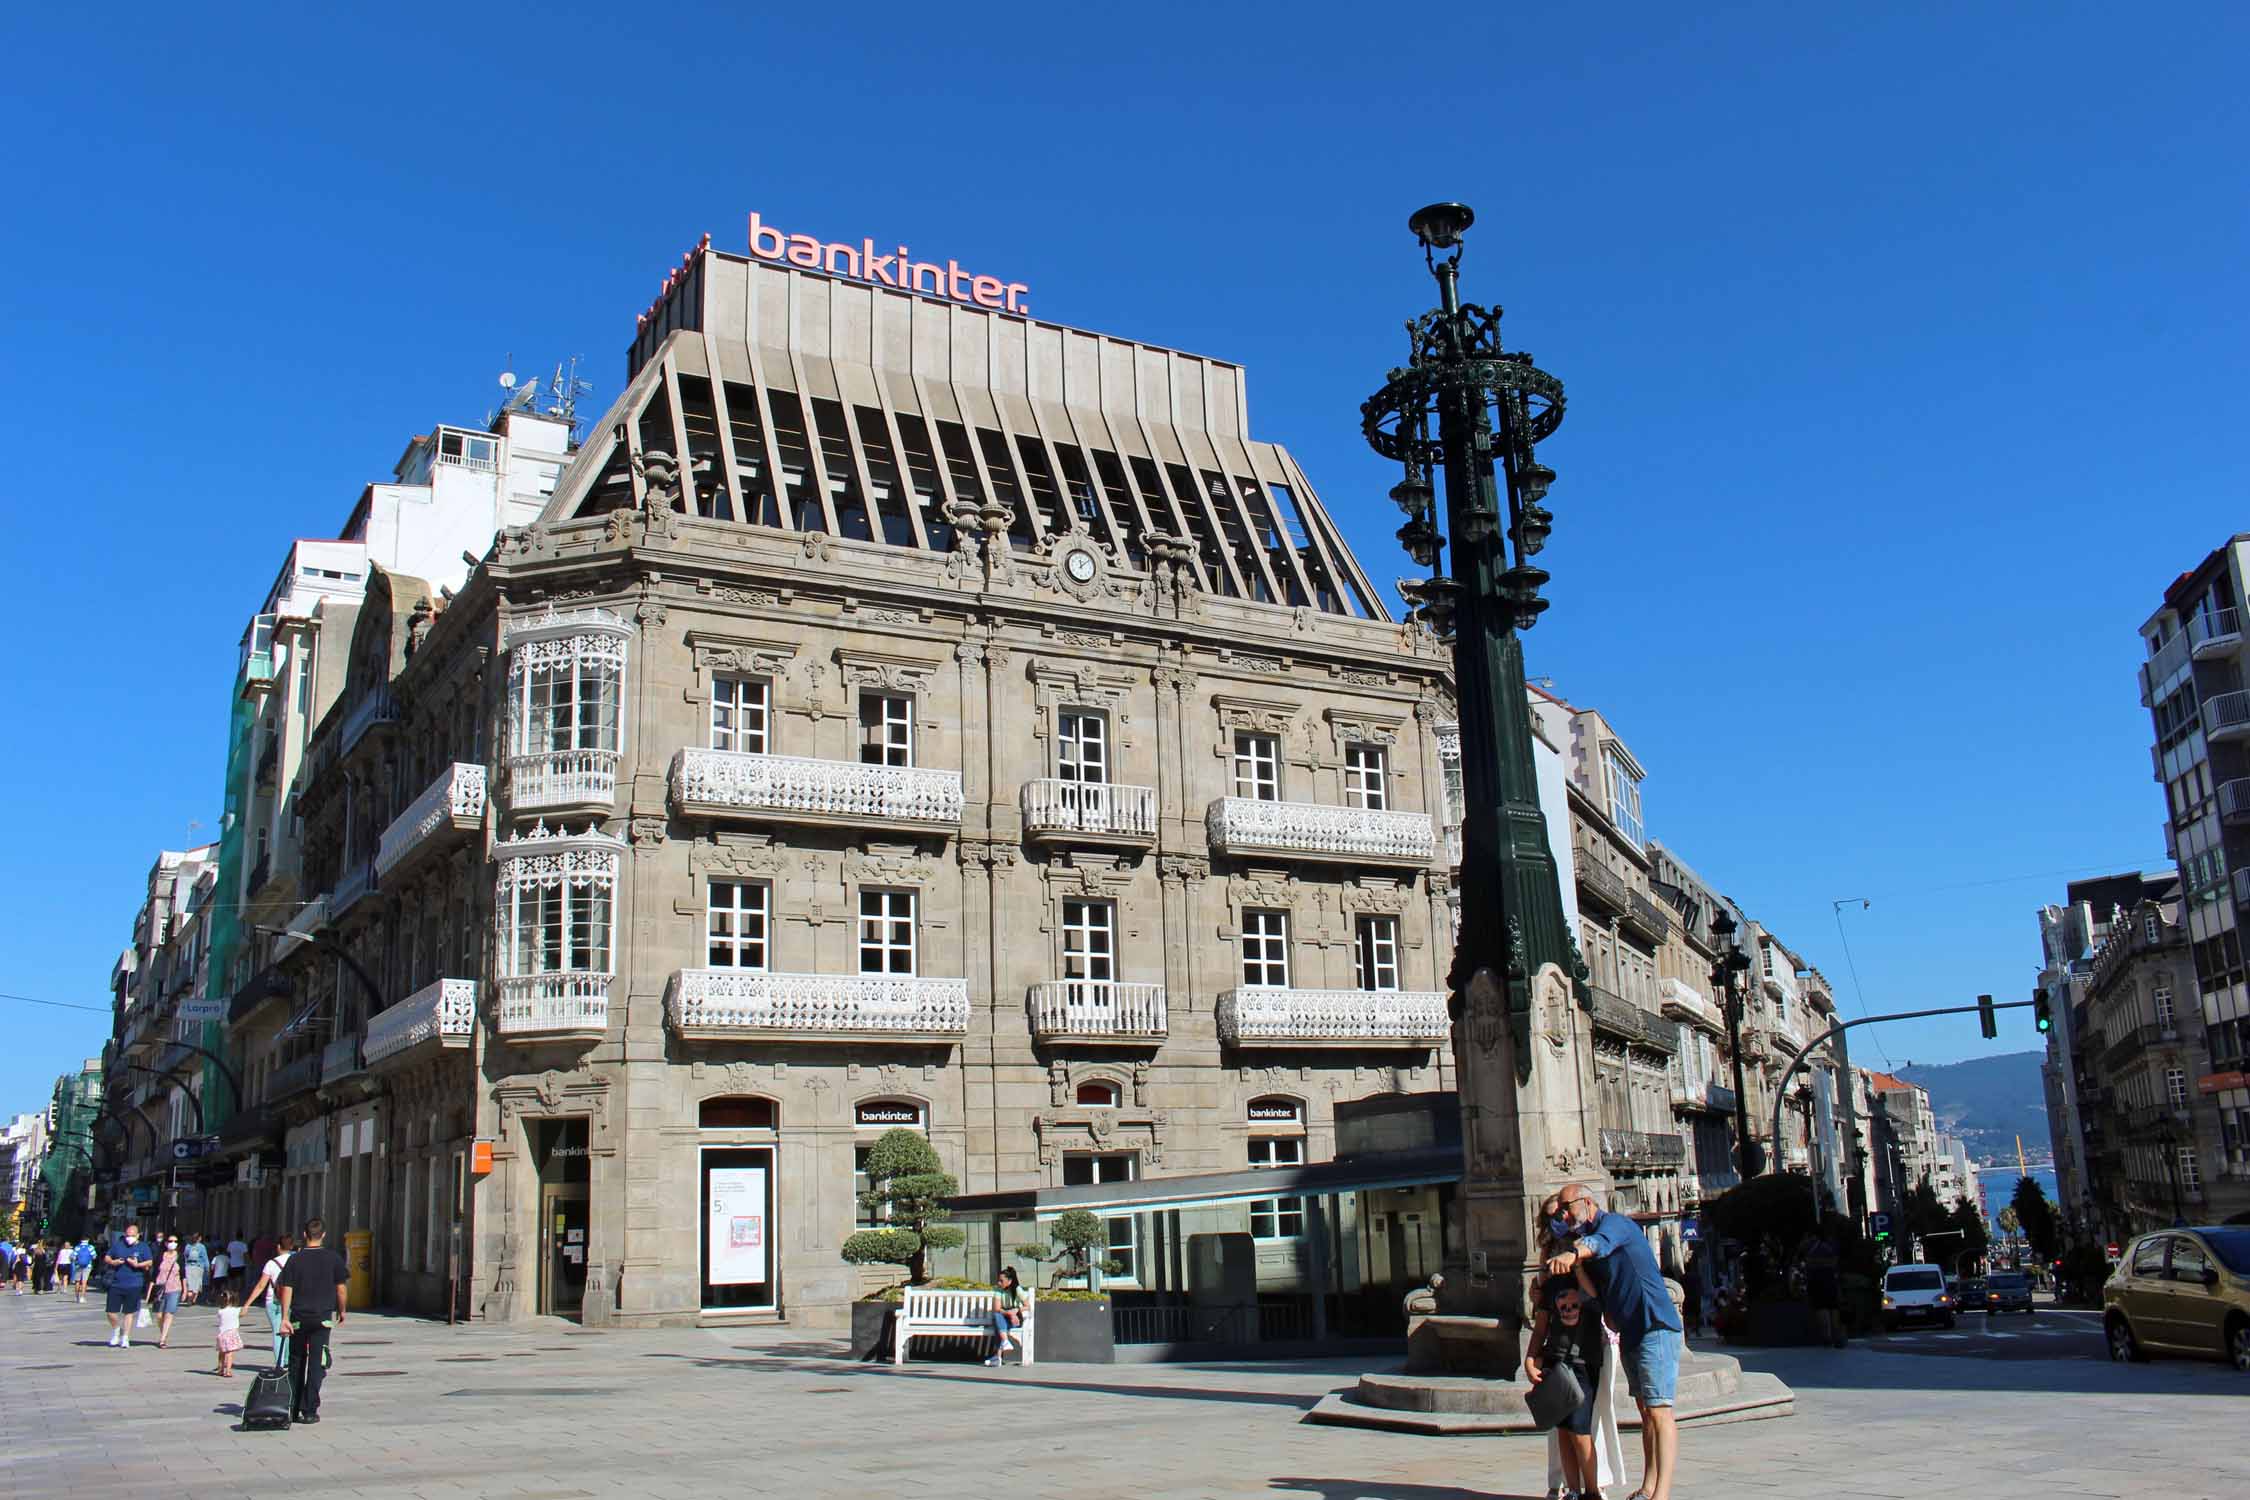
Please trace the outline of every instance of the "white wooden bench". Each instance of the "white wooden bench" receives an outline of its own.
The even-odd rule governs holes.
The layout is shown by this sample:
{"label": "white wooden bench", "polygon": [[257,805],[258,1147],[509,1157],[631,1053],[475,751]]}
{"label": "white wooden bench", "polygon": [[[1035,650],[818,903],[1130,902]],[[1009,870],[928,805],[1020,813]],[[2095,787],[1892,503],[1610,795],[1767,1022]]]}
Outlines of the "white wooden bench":
{"label": "white wooden bench", "polygon": [[[995,1293],[989,1289],[927,1289],[907,1288],[894,1323],[894,1365],[904,1364],[910,1339],[918,1337],[968,1337],[981,1339],[994,1337]],[[1033,1294],[1027,1287],[1024,1292],[1023,1322],[1014,1332],[1022,1347],[1022,1363],[1029,1366],[1035,1362]]]}

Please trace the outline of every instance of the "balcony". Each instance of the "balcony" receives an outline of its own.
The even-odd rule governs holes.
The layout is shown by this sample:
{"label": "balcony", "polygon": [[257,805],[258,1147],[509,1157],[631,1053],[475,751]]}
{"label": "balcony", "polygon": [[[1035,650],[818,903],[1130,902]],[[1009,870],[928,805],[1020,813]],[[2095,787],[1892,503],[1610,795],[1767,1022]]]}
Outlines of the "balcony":
{"label": "balcony", "polygon": [[276,1068],[269,1076],[265,1092],[265,1102],[271,1106],[318,1087],[321,1080],[323,1055],[317,1051],[310,1051]]}
{"label": "balcony", "polygon": [[371,858],[353,865],[340,876],[333,892],[327,899],[327,916],[331,919],[339,918],[354,904],[363,897],[376,889],[376,872]]}
{"label": "balcony", "polygon": [[333,1039],[323,1049],[321,1056],[320,1081],[323,1086],[331,1085],[364,1071],[360,1034],[355,1033]]}
{"label": "balcony", "polygon": [[1628,891],[1627,906],[1622,916],[1622,922],[1627,931],[1647,942],[1652,948],[1663,943],[1669,935],[1669,918],[1664,909],[1648,896],[1634,888]]}
{"label": "balcony", "polygon": [[1218,999],[1216,1018],[1220,1039],[1237,1047],[1270,1046],[1340,1047],[1345,1046],[1403,1046],[1421,1048],[1440,1046],[1451,1034],[1445,996],[1441,993],[1385,990],[1315,989],[1246,986],[1223,992]]}
{"label": "balcony", "polygon": [[1296,859],[1425,866],[1434,858],[1436,848],[1433,821],[1427,814],[1385,811],[1320,804],[1230,797],[1213,802],[1206,813],[1207,831],[1213,851],[1229,855],[1276,855]]}
{"label": "balcony", "polygon": [[402,870],[429,853],[447,846],[455,836],[476,831],[482,824],[486,806],[486,774],[484,766],[466,763],[452,763],[381,833],[374,862],[375,875],[380,879]]}
{"label": "balcony", "polygon": [[1592,896],[1614,914],[1622,915],[1629,909],[1630,889],[1622,877],[1584,846],[1580,845],[1574,851],[1574,863],[1578,884],[1582,893]]}
{"label": "balcony", "polygon": [[1685,1140],[1678,1134],[1661,1134],[1604,1128],[1600,1132],[1600,1150],[1603,1167],[1637,1170],[1656,1170],[1679,1167],[1686,1162]]}
{"label": "balcony", "polygon": [[2166,682],[2188,661],[2186,632],[2177,632],[2138,667],[2141,683],[2141,702],[2144,707],[2153,707]]}
{"label": "balcony", "polygon": [[399,717],[398,704],[386,687],[366,693],[344,718],[339,735],[338,755],[348,754],[360,739],[376,726],[396,723]]}
{"label": "balcony", "polygon": [[1167,1034],[1166,989],[1160,984],[1086,980],[1059,980],[1033,985],[1028,996],[1032,1036],[1045,1042],[1159,1041]]}
{"label": "balcony", "polygon": [[244,657],[240,695],[249,700],[271,689],[275,682],[275,664],[272,652],[268,650],[250,652]]}
{"label": "balcony", "polygon": [[1026,836],[1045,841],[1146,845],[1154,841],[1157,818],[1156,792],[1150,787],[1046,778],[1025,782],[1021,792],[1021,808]]}
{"label": "balcony", "polygon": [[271,852],[259,857],[251,869],[246,888],[253,896],[262,891],[270,880],[272,871]]}
{"label": "balcony", "polygon": [[[2225,781],[2218,786],[2216,796],[2220,817],[2225,823],[2238,825],[2250,822],[2250,778]],[[2173,851],[2175,836],[2168,821],[2166,825],[2168,853]]]}
{"label": "balcony", "polygon": [[1598,985],[1591,985],[1593,1021],[1597,1029],[1669,1053],[1676,1053],[1679,1046],[1678,1024],[1646,1011],[1620,996]]}
{"label": "balcony", "polygon": [[675,1032],[684,1040],[861,1041],[951,1043],[967,1034],[969,1006],[967,979],[896,975],[820,975],[705,968],[677,971],[667,997],[666,1015]]}
{"label": "balcony", "polygon": [[2233,740],[2250,737],[2250,691],[2234,691],[2214,695],[2204,700],[2201,709],[2202,721],[2207,738],[2213,741]]}
{"label": "balcony", "polygon": [[520,1040],[588,1039],[603,1036],[608,1028],[608,1001],[612,976],[606,973],[557,972],[500,978],[498,1030],[503,1037]]}
{"label": "balcony", "polygon": [[431,1042],[440,1048],[467,1047],[476,1021],[477,986],[474,981],[448,978],[435,981],[369,1020],[361,1052],[370,1069],[392,1059],[412,1054]]}
{"label": "balcony", "polygon": [[2200,661],[2227,655],[2239,649],[2242,643],[2239,615],[2236,609],[2226,608],[2192,616],[2188,619],[2185,632],[2193,659]]}
{"label": "balcony", "polygon": [[670,793],[682,815],[772,822],[922,830],[958,827],[964,796],[958,772],[696,748],[679,750],[670,767]]}
{"label": "balcony", "polygon": [[511,756],[508,761],[510,806],[515,813],[561,810],[608,809],[614,805],[616,776],[620,755],[614,750],[585,749],[552,751]]}
{"label": "balcony", "polygon": [[275,942],[273,958],[277,964],[326,925],[329,919],[329,899],[324,893],[305,904],[286,926]]}
{"label": "balcony", "polygon": [[2237,907],[2250,907],[2250,866],[2232,872],[2230,877],[2233,899]]}
{"label": "balcony", "polygon": [[269,968],[252,975],[231,997],[228,1007],[229,1026],[240,1027],[270,1002],[287,1000],[294,991],[282,976]]}

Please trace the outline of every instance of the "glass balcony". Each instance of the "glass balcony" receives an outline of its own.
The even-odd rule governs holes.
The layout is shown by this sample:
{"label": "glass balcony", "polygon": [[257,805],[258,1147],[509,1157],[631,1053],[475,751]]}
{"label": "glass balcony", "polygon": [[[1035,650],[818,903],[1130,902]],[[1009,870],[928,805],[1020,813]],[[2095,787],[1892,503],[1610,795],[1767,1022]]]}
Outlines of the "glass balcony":
{"label": "glass balcony", "polygon": [[475,1024],[477,987],[475,981],[445,978],[437,980],[370,1019],[362,1045],[362,1055],[370,1069],[388,1060],[411,1054],[431,1043],[441,1048],[467,1047]]}
{"label": "glass balcony", "polygon": [[517,814],[547,810],[607,808],[614,804],[618,751],[591,749],[551,751],[511,756],[508,760],[510,805]]}
{"label": "glass balcony", "polygon": [[613,977],[607,973],[555,972],[500,978],[498,1030],[502,1036],[519,1040],[598,1037],[607,1031],[609,990]]}
{"label": "glass balcony", "polygon": [[1044,1041],[1161,1040],[1167,1033],[1165,988],[1160,984],[1087,980],[1059,980],[1032,985],[1029,997],[1032,1036]]}
{"label": "glass balcony", "polygon": [[1442,1044],[1451,1032],[1444,994],[1388,990],[1314,989],[1244,986],[1220,994],[1216,1017],[1220,1039],[1234,1046],[1391,1046],[1432,1047]]}
{"label": "glass balcony", "polygon": [[954,827],[960,823],[963,800],[961,776],[954,771],[690,748],[677,752],[670,767],[670,792],[676,808],[685,815],[778,822],[919,829]]}
{"label": "glass balcony", "polygon": [[1064,841],[1151,843],[1156,834],[1157,807],[1155,790],[1150,787],[1043,778],[1025,783],[1020,797],[1026,835],[1034,838]]}
{"label": "glass balcony", "polygon": [[482,826],[486,803],[486,771],[480,764],[452,763],[381,833],[374,862],[375,875],[380,879],[402,871],[428,853],[448,845],[454,835],[470,833]]}
{"label": "glass balcony", "polygon": [[819,975],[702,968],[677,971],[667,996],[666,1016],[675,1033],[684,1039],[826,1040],[952,1042],[967,1034],[969,1013],[967,979],[900,975]]}
{"label": "glass balcony", "polygon": [[1275,855],[1299,859],[1325,859],[1351,863],[1428,865],[1437,851],[1433,821],[1427,814],[1233,797],[1213,801],[1207,812],[1207,831],[1213,851],[1230,855]]}

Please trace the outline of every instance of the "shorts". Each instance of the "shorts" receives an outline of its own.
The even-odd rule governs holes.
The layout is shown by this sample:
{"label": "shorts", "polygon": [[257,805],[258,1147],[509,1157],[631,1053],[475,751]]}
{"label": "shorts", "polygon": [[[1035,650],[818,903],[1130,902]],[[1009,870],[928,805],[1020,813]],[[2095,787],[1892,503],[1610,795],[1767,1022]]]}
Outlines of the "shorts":
{"label": "shorts", "polygon": [[1677,1329],[1657,1328],[1650,1330],[1641,1340],[1621,1345],[1625,1368],[1632,1394],[1637,1402],[1648,1407],[1671,1407],[1675,1400],[1679,1364],[1683,1348],[1683,1336]]}
{"label": "shorts", "polygon": [[152,1311],[159,1314],[176,1315],[181,1301],[182,1293],[175,1290],[167,1290],[158,1292]]}
{"label": "shorts", "polygon": [[113,1285],[106,1294],[106,1311],[110,1314],[132,1315],[141,1306],[145,1296],[145,1289],[138,1287],[121,1289]]}
{"label": "shorts", "polygon": [[1587,1393],[1580,1406],[1559,1424],[1561,1429],[1577,1435],[1590,1435],[1593,1430],[1596,1403],[1598,1396],[1599,1385],[1598,1380],[1587,1387]]}

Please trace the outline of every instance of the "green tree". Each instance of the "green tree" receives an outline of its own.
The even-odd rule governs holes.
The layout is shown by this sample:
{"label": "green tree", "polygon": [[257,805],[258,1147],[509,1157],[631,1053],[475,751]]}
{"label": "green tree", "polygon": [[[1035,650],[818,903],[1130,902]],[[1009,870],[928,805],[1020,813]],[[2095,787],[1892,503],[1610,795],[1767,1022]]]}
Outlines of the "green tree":
{"label": "green tree", "polygon": [[1707,1203],[1704,1210],[1716,1232],[1747,1247],[1753,1291],[1770,1279],[1785,1279],[1798,1257],[1801,1249],[1820,1219],[1811,1179],[1793,1174],[1764,1174],[1741,1183]]}
{"label": "green tree", "polygon": [[885,1132],[870,1149],[865,1169],[869,1187],[860,1195],[860,1205],[884,1223],[884,1227],[858,1231],[847,1238],[839,1253],[851,1264],[895,1264],[906,1268],[908,1283],[918,1285],[928,1280],[927,1257],[929,1250],[955,1248],[964,1243],[963,1231],[942,1224],[950,1216],[942,1201],[958,1192],[958,1181],[943,1169],[942,1160],[923,1134],[901,1127]]}
{"label": "green tree", "polygon": [[2034,1255],[2042,1262],[2049,1262],[2058,1255],[2061,1247],[2061,1234],[2054,1208],[2035,1179],[2026,1175],[2020,1177],[2011,1199],[2010,1207],[2014,1209],[2023,1234]]}
{"label": "green tree", "polygon": [[1925,1175],[1907,1195],[1904,1207],[1905,1229],[1910,1236],[1924,1237],[1952,1227],[1947,1210],[1941,1205],[1929,1178]]}
{"label": "green tree", "polygon": [[1949,1217],[1948,1227],[1960,1232],[1959,1250],[1952,1250],[1953,1240],[1944,1241],[1948,1248],[1947,1257],[1958,1267],[1982,1258],[1989,1246],[1990,1238],[1980,1211],[1973,1203],[1964,1200],[1956,1203]]}
{"label": "green tree", "polygon": [[1119,1263],[1105,1257],[1097,1259],[1096,1252],[1108,1249],[1108,1226],[1097,1215],[1086,1209],[1071,1209],[1058,1216],[1051,1229],[1051,1247],[1034,1242],[1020,1243],[1011,1247],[1017,1255],[1035,1262],[1059,1262],[1063,1277],[1085,1277],[1089,1290],[1097,1286],[1097,1273],[1115,1273]]}
{"label": "green tree", "polygon": [[2021,1219],[2012,1203],[2001,1208],[1997,1221],[2003,1236],[2011,1240],[2019,1235],[2021,1228]]}

